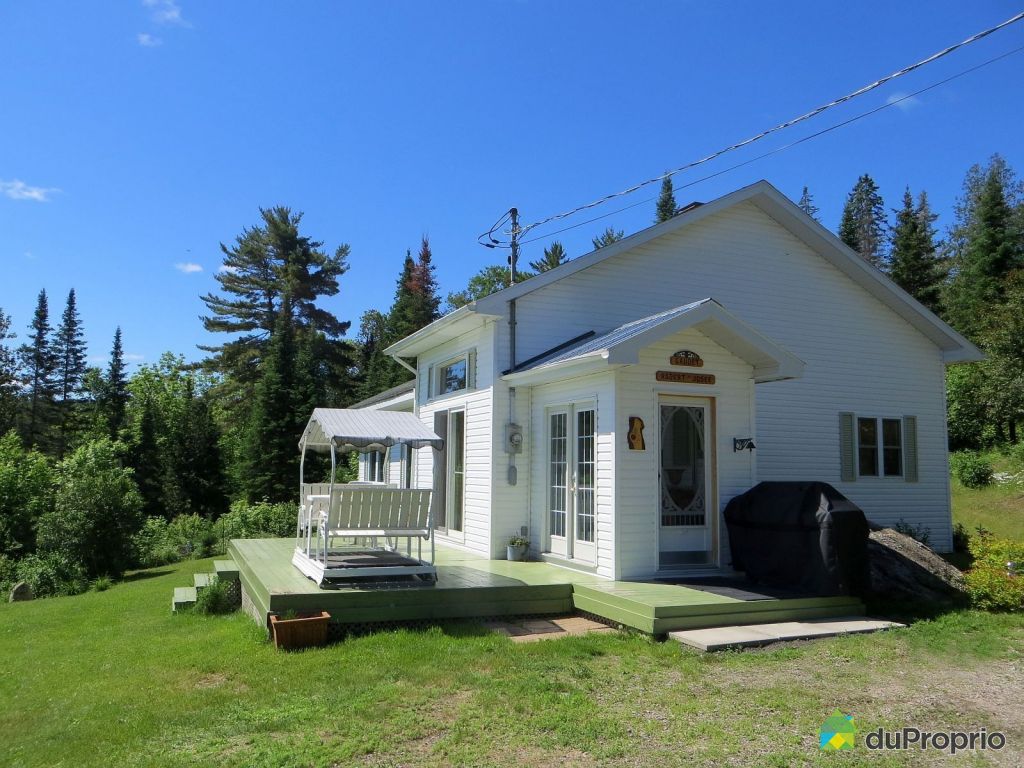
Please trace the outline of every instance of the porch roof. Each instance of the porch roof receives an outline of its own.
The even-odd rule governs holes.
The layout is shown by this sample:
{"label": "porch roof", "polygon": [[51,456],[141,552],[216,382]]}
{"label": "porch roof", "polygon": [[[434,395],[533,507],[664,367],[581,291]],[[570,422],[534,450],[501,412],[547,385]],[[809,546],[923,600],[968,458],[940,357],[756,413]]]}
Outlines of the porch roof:
{"label": "porch roof", "polygon": [[444,440],[426,426],[412,413],[395,411],[315,408],[298,445],[315,450],[326,451],[332,446],[340,452],[383,450],[397,444],[407,444],[414,448],[429,447],[443,449]]}
{"label": "porch roof", "polygon": [[539,383],[555,377],[568,368],[587,367],[638,364],[640,350],[672,334],[693,328],[753,366],[755,383],[802,377],[804,362],[778,344],[729,312],[711,297],[633,321],[600,334],[589,334],[567,343],[544,355],[527,361],[516,368],[505,372],[504,379],[512,383]]}

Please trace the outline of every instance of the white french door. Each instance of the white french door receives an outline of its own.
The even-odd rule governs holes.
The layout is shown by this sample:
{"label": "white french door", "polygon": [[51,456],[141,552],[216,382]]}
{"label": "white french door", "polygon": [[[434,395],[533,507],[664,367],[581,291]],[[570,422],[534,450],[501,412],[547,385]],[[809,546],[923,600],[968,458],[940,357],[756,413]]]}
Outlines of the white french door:
{"label": "white french door", "polygon": [[548,508],[548,551],[555,555],[588,563],[596,562],[596,410],[593,404],[578,404],[548,409],[547,418]]}

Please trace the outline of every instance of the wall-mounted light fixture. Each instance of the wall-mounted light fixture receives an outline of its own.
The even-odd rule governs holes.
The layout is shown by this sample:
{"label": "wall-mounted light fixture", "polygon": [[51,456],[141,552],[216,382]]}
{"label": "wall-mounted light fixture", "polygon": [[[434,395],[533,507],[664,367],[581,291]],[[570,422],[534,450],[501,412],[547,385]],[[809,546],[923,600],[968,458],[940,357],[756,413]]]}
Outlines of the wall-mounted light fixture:
{"label": "wall-mounted light fixture", "polygon": [[733,438],[733,446],[734,452],[740,452],[744,450],[750,451],[752,452],[756,447],[752,438]]}

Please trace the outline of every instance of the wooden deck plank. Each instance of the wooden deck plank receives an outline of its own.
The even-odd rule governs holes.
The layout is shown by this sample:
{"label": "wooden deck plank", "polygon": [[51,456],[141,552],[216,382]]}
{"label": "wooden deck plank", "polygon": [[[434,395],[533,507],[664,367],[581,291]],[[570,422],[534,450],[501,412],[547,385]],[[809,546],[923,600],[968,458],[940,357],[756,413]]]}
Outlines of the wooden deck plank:
{"label": "wooden deck plank", "polygon": [[856,598],[826,597],[748,601],[682,586],[655,582],[616,582],[543,562],[513,562],[496,560],[442,545],[437,546],[438,582],[408,583],[398,586],[343,585],[336,589],[322,589],[290,564],[295,542],[289,539],[232,540],[229,550],[245,589],[259,612],[328,610],[338,622],[351,623],[500,616],[565,612],[576,608],[651,634],[720,625],[835,617],[858,612],[864,608]]}

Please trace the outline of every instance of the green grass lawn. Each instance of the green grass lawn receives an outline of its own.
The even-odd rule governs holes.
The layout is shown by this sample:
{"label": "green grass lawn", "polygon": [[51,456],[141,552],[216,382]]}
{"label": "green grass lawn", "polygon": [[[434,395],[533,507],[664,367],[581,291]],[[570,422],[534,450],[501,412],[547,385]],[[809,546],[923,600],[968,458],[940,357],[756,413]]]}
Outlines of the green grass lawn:
{"label": "green grass lawn", "polygon": [[[954,477],[952,483],[952,501],[954,522],[962,523],[971,533],[979,525],[991,530],[996,536],[1019,540],[1024,540],[1024,486],[995,484],[979,489],[967,489]],[[1008,460],[997,453],[989,455],[997,472],[1014,471]]]}
{"label": "green grass lawn", "polygon": [[[638,635],[610,634],[518,645],[467,622],[424,631],[385,632],[302,653],[278,653],[246,615],[211,617],[169,614],[171,587],[191,582],[191,572],[210,569],[210,561],[186,563],[140,574],[102,593],[0,606],[0,766],[108,766],[589,765],[787,766],[827,764],[917,765],[922,755],[868,753],[862,747],[841,756],[817,752],[818,726],[836,707],[855,716],[861,727],[996,728],[1008,734],[1001,764],[1014,766],[1024,744],[1024,709],[1020,705],[1024,617],[960,612],[887,633],[797,644],[767,650],[700,655],[671,642],[659,643]],[[986,764],[979,756],[957,764]]]}

